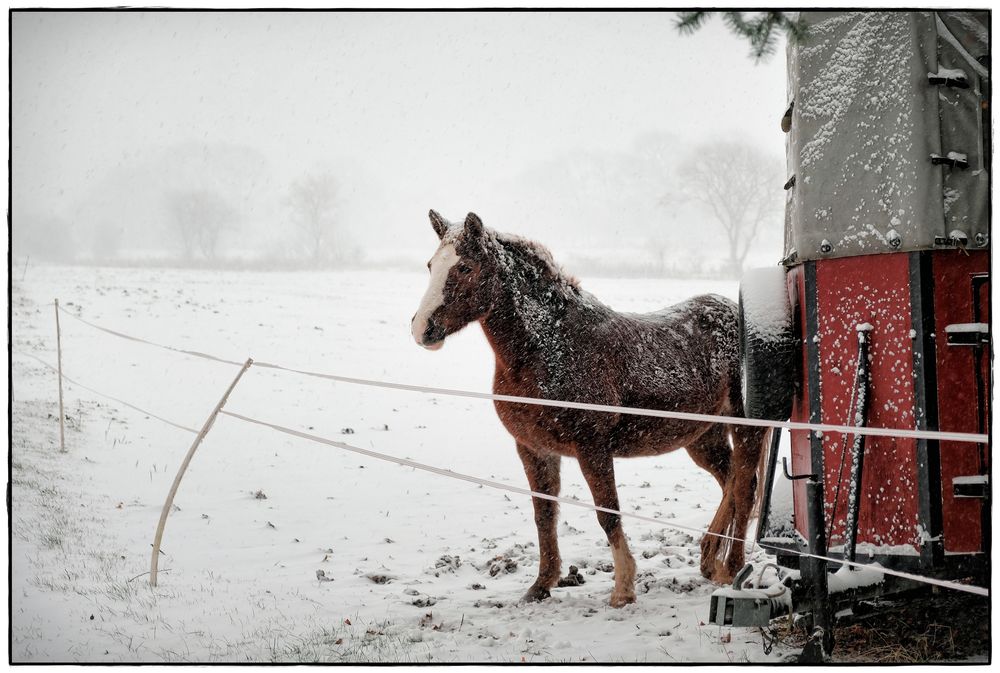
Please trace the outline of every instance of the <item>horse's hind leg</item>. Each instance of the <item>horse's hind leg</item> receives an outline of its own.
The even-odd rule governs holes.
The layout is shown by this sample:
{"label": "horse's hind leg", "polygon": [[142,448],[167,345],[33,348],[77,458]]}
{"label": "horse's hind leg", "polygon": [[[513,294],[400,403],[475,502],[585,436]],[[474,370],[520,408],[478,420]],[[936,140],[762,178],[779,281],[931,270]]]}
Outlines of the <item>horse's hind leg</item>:
{"label": "horse's hind leg", "polygon": [[722,500],[708,530],[701,540],[701,558],[700,569],[703,576],[713,580],[719,572],[719,563],[729,550],[729,541],[723,536],[733,520],[734,516],[732,491],[728,487],[731,457],[727,427],[716,423],[686,449],[694,463],[714,476],[722,490]]}
{"label": "horse's hind leg", "polygon": [[[634,585],[636,572],[636,563],[629,549],[622,525],[620,515],[598,510],[597,515],[599,523],[606,534],[611,548],[614,562],[615,584],[609,603],[613,607],[621,607],[636,600]],[[619,511],[619,502],[615,483],[613,459],[608,452],[588,454],[581,450],[578,455],[579,464],[593,496],[595,504],[600,507]]]}
{"label": "horse's hind leg", "polygon": [[[537,579],[521,600],[532,602],[542,600],[550,596],[549,589],[556,585],[559,579],[561,568],[561,561],[558,548],[557,531],[558,502],[551,500],[533,497],[534,516],[539,539],[539,571]],[[518,443],[517,450],[522,461],[531,490],[555,496],[559,495],[560,485],[560,456],[556,454],[540,455]]]}
{"label": "horse's hind leg", "polygon": [[687,448],[687,452],[695,464],[709,472],[718,482],[720,487],[724,489],[728,478],[731,454],[726,426],[716,423]]}

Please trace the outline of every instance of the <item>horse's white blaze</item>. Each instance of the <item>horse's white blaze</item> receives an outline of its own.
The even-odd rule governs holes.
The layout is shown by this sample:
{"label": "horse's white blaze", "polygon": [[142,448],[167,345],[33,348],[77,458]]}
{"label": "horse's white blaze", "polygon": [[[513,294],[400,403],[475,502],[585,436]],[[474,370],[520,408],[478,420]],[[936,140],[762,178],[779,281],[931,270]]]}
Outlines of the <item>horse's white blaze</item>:
{"label": "horse's white blaze", "polygon": [[431,275],[428,287],[413,319],[411,326],[412,335],[418,344],[433,349],[440,347],[440,343],[427,346],[422,342],[431,315],[440,307],[444,300],[444,288],[450,269],[458,262],[459,256],[453,243],[441,247],[435,254],[430,263],[430,269]]}

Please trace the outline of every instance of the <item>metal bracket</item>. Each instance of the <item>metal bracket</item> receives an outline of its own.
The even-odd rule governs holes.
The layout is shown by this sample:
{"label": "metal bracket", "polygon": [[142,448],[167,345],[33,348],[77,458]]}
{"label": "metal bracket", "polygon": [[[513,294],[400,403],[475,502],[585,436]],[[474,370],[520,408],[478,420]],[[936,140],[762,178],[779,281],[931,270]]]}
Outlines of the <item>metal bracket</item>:
{"label": "metal bracket", "polygon": [[948,76],[937,73],[928,73],[928,84],[938,86],[946,86],[952,88],[968,89],[970,87],[966,74],[963,72],[954,76]]}
{"label": "metal bracket", "polygon": [[984,499],[988,498],[989,490],[989,483],[987,475],[974,475],[970,476],[960,476],[952,479],[953,491],[954,498],[973,498]]}
{"label": "metal bracket", "polygon": [[789,473],[787,457],[782,456],[782,467],[785,478],[791,481],[806,479],[815,479],[819,476],[815,474],[809,474],[793,475]]}
{"label": "metal bracket", "polygon": [[969,167],[968,159],[966,154],[954,152],[949,152],[947,156],[942,156],[935,153],[930,154],[930,158],[932,165],[946,165],[953,168],[966,169]]}
{"label": "metal bracket", "polygon": [[945,328],[947,343],[950,346],[973,346],[988,345],[990,342],[989,325],[985,323],[957,323],[948,325]]}

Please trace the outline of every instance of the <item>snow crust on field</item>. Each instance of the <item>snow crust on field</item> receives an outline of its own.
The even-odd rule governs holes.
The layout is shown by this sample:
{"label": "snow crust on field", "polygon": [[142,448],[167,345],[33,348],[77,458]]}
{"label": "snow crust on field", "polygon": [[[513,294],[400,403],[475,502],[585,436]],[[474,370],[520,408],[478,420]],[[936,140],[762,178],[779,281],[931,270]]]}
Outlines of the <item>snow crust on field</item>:
{"label": "snow crust on field", "polygon": [[[159,587],[148,585],[150,545],[164,497],[194,436],[73,385],[65,386],[67,454],[58,453],[56,376],[23,352],[55,364],[53,297],[72,314],[128,334],[241,361],[248,356],[301,369],[481,391],[491,390],[492,355],[479,327],[471,326],[433,354],[413,345],[408,324],[426,286],[427,273],[343,272],[266,273],[54,267],[30,264],[13,276],[12,521],[12,658],[20,662],[239,662],[243,661],[434,662],[729,662],[781,660],[781,647],[764,656],[759,630],[707,626],[711,585],[698,574],[698,537],[660,525],[624,520],[638,565],[636,605],[610,609],[611,555],[593,512],[562,505],[558,524],[564,571],[577,564],[586,584],[553,590],[551,599],[538,605],[515,603],[534,579],[538,554],[530,499],[358,456],[220,416],[190,465],[165,530]],[[527,484],[513,445],[489,402],[352,386],[252,367],[231,396],[226,409],[324,437],[521,487]],[[66,376],[186,426],[199,428],[238,368],[162,351],[104,334],[65,316],[61,320]],[[715,481],[682,452],[615,463],[622,508],[692,528],[706,529],[721,496]],[[650,311],[705,291],[736,298],[735,282],[583,279],[585,287],[620,311]],[[563,460],[563,495],[590,503],[591,497],[575,463]]]}

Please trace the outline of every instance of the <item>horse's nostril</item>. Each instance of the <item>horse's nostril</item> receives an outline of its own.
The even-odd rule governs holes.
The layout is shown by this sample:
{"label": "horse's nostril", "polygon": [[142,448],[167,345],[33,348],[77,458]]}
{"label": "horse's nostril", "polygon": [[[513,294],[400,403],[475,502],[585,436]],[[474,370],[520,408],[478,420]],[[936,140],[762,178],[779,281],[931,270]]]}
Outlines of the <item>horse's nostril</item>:
{"label": "horse's nostril", "polygon": [[444,338],[445,335],[443,327],[431,320],[428,320],[423,336],[425,343],[438,341]]}

